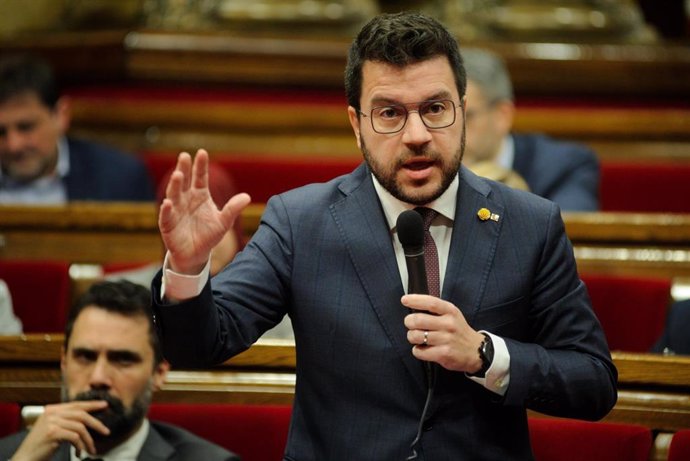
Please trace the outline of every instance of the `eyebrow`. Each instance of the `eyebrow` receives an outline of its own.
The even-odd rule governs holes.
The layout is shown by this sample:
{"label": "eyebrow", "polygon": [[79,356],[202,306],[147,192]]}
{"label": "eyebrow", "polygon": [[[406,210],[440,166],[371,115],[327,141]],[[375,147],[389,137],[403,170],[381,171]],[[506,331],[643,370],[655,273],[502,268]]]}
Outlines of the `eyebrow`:
{"label": "eyebrow", "polygon": [[[141,355],[133,351],[124,349],[122,350],[107,350],[106,355],[109,361],[121,361],[123,360],[135,362],[141,362],[143,359]],[[77,347],[72,350],[72,356],[79,357],[79,356],[86,357],[90,359],[95,359],[99,353],[95,350],[84,347]]]}
{"label": "eyebrow", "polygon": [[439,100],[450,99],[453,97],[449,91],[444,90],[436,93],[424,99],[417,101],[413,101],[409,103],[404,103],[390,98],[382,97],[374,97],[371,101],[372,106],[387,105],[404,105],[412,103],[422,102],[434,100]]}

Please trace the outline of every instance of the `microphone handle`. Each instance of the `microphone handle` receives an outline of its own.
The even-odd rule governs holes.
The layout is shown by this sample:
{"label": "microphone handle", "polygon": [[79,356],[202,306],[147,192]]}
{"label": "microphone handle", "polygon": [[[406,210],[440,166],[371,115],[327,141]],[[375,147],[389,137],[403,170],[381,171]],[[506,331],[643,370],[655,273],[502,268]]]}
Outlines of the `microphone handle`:
{"label": "microphone handle", "polygon": [[427,294],[429,293],[425,268],[424,255],[423,253],[416,255],[405,255],[407,268],[408,268],[408,288],[407,292],[410,294]]}

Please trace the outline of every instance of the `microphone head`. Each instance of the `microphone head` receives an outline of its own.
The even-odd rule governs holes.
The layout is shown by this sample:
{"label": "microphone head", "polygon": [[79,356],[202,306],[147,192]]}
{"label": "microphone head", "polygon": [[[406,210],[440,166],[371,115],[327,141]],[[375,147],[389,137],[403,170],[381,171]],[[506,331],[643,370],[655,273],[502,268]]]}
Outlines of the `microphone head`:
{"label": "microphone head", "polygon": [[414,210],[406,210],[399,215],[396,224],[398,238],[406,255],[416,255],[423,254],[424,250],[424,224],[422,216]]}

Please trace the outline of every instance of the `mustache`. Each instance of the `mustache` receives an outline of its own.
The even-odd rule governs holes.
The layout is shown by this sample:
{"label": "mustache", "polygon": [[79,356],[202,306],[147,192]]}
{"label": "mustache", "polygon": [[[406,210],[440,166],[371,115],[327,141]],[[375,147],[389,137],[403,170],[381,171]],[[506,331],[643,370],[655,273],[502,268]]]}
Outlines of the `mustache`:
{"label": "mustache", "polygon": [[79,401],[105,400],[108,404],[108,408],[94,412],[94,414],[105,412],[112,412],[116,414],[125,414],[125,408],[122,400],[109,394],[106,390],[93,389],[88,391],[83,392],[76,395],[73,400]]}

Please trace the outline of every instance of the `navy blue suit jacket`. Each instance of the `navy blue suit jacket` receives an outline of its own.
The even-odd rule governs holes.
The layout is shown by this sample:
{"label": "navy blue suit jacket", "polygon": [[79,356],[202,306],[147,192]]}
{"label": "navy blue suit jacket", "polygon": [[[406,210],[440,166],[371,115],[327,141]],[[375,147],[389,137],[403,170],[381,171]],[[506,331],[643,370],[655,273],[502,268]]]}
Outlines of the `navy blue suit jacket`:
{"label": "navy blue suit jacket", "polygon": [[[238,456],[221,447],[203,439],[181,428],[165,423],[150,421],[150,430],[136,461],[197,461],[201,460],[216,461],[241,461]],[[26,437],[28,431],[23,431],[0,439],[0,459],[10,459]],[[70,449],[69,444],[63,442],[51,458],[51,461],[70,461]]]}
{"label": "navy blue suit jacket", "polygon": [[[285,459],[299,461],[404,460],[410,453],[427,392],[424,366],[412,355],[403,320],[409,311],[399,302],[404,292],[387,224],[367,166],[363,164],[352,173],[323,184],[313,184],[270,198],[255,236],[227,268],[209,282],[198,297],[175,305],[160,305],[160,272],[153,283],[156,320],[165,354],[175,367],[205,366],[222,361],[250,347],[262,333],[278,323],[285,314],[290,315],[295,335],[297,378],[293,411]],[[457,208],[442,296],[457,305],[474,329],[485,329],[505,338],[510,355],[510,383],[503,399],[459,373],[439,368],[434,396],[419,451],[419,460],[532,460],[528,432],[526,408],[554,415],[590,419],[602,418],[616,402],[616,371],[583,283],[579,280],[571,246],[565,234],[559,207],[545,199],[475,176],[463,167],[460,172]],[[477,211],[484,207],[501,217],[497,221],[477,219]]]}
{"label": "navy blue suit jacket", "polygon": [[654,346],[652,347],[651,352],[663,352],[667,347],[672,353],[685,355],[690,354],[690,335],[688,335],[690,324],[690,298],[689,300],[679,301],[672,304],[668,314],[666,324],[662,335]]}
{"label": "navy blue suit jacket", "polygon": [[598,160],[595,153],[584,145],[572,142],[559,141],[539,134],[513,134],[515,156],[512,168],[523,177],[533,193],[557,203],[563,211],[597,211],[599,207],[599,189],[600,173]]}
{"label": "navy blue suit jacket", "polygon": [[103,145],[83,140],[68,138],[70,167],[68,175],[64,180],[66,188],[68,201],[83,200],[106,201],[151,201],[155,199],[154,190],[151,179],[145,166],[138,158]]}

